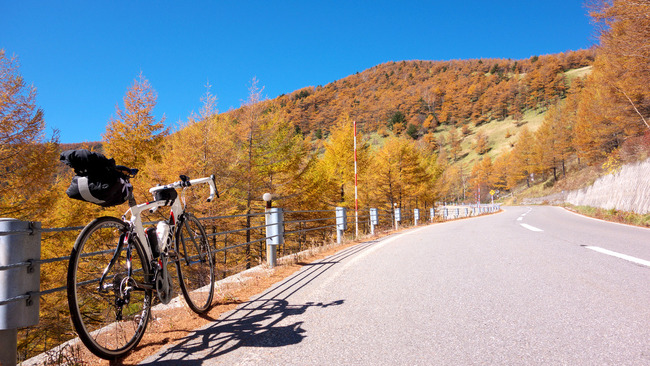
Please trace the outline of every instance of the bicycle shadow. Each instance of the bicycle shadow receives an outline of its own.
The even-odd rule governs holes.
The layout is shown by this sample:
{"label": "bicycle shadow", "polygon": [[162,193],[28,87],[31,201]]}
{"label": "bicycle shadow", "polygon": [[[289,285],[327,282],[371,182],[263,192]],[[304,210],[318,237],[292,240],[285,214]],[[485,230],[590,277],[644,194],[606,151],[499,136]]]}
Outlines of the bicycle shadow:
{"label": "bicycle shadow", "polygon": [[157,354],[143,361],[140,365],[202,365],[207,360],[218,357],[243,347],[281,347],[299,343],[307,336],[300,318],[292,320],[291,318],[303,314],[310,308],[316,309],[344,305],[343,299],[325,303],[315,303],[291,304],[288,299],[292,295],[337,265],[344,259],[366,249],[378,241],[370,241],[344,250],[319,262],[313,263],[251,300],[244,303],[231,312],[224,315],[213,324],[193,332],[176,344],[164,349]]}

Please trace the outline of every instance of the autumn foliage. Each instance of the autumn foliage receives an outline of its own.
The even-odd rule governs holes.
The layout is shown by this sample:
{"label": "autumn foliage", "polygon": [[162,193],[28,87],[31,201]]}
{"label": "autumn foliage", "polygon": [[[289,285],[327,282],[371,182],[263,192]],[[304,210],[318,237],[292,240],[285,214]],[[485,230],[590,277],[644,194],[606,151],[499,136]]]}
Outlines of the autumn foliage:
{"label": "autumn foliage", "polygon": [[[137,200],[147,200],[149,186],[175,181],[180,173],[195,177],[215,174],[222,198],[210,206],[190,191],[188,201],[199,216],[247,214],[263,210],[262,193],[273,193],[275,204],[289,210],[315,210],[354,206],[353,121],[357,121],[358,198],[361,209],[426,208],[440,200],[487,201],[490,191],[512,192],[541,183],[548,187],[584,165],[603,166],[609,169],[650,156],[650,6],[646,1],[615,0],[592,2],[589,12],[599,27],[600,44],[592,49],[536,56],[521,60],[499,59],[388,62],[322,86],[307,87],[268,101],[261,96],[263,88],[253,79],[247,101],[238,109],[220,113],[209,85],[202,100],[204,107],[173,131],[153,116],[157,94],[142,72],[134,80],[107,126],[103,143],[84,146],[101,150],[119,163],[141,170],[134,182]],[[19,74],[17,58],[0,53],[0,215],[42,221],[45,227],[78,226],[101,214],[120,215],[123,207],[105,209],[67,199],[64,193],[73,173],[58,163],[59,146],[56,134],[48,138],[44,134],[46,112],[35,106],[36,87],[27,84]],[[69,237],[43,247],[44,256],[65,256],[75,238]],[[249,267],[260,248],[248,246],[243,259]],[[54,310],[43,319],[53,327],[60,322],[61,312]],[[43,274],[43,281],[52,281],[64,275],[53,270]],[[508,126],[498,138],[491,126]],[[243,226],[254,226],[249,217]],[[48,308],[57,309],[54,299]]]}

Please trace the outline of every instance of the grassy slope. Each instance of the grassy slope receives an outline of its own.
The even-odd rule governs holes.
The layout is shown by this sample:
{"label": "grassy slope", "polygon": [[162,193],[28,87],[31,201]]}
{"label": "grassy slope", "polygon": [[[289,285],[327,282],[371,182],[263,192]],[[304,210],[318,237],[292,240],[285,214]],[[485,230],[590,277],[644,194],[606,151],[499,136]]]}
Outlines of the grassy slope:
{"label": "grassy slope", "polygon": [[[486,155],[493,159],[500,154],[509,150],[516,141],[519,133],[525,127],[532,132],[536,131],[543,123],[546,111],[542,110],[526,112],[521,122],[517,125],[511,116],[504,120],[494,120],[477,127],[470,124],[470,134],[463,139],[461,157],[455,164],[462,164],[466,169],[470,169],[481,157],[474,151],[477,133],[482,133],[488,136],[490,150]],[[600,166],[592,167],[577,164],[577,160],[567,161],[567,177],[559,177],[558,183],[552,184],[551,179],[535,182],[529,189],[524,183],[513,190],[518,201],[524,197],[540,197],[559,192],[582,188],[591,185],[603,172]],[[567,71],[565,75],[569,83],[576,78],[588,75],[591,71],[591,66]],[[446,137],[450,131],[450,126],[439,126],[436,132]],[[505,203],[513,203],[513,197],[505,199]]]}
{"label": "grassy slope", "polygon": [[[477,127],[469,123],[470,135],[464,136],[461,144],[462,150],[460,159],[453,164],[462,165],[467,172],[481,157],[474,150],[477,134],[482,133],[488,136],[490,150],[486,155],[493,159],[499,155],[511,149],[516,140],[519,133],[525,126],[530,132],[535,132],[543,123],[546,112],[545,110],[526,111],[521,122],[516,123],[511,116],[503,120],[493,120]],[[569,174],[565,179],[549,189],[538,185],[525,190],[521,186],[516,191],[523,196],[540,196],[558,191],[579,188],[586,186],[593,182],[600,173],[597,169],[582,169],[579,174]],[[591,66],[566,71],[565,76],[569,82],[578,77],[583,77],[591,73]],[[375,132],[366,136],[371,145],[375,148],[382,146],[385,139]],[[436,135],[447,139],[451,126],[447,125],[439,125],[435,131]],[[461,129],[457,128],[459,134]]]}
{"label": "grassy slope", "polygon": [[566,79],[570,82],[577,77],[583,77],[587,75],[591,72],[592,68],[592,66],[588,66],[577,69],[570,70],[565,73]]}
{"label": "grassy slope", "polygon": [[[511,149],[521,129],[525,127],[531,132],[535,132],[543,123],[546,111],[544,110],[538,110],[534,111],[527,111],[524,115],[523,120],[517,125],[511,116],[503,120],[494,120],[477,127],[470,126],[471,134],[464,138],[462,143],[463,155],[468,154],[457,162],[471,167],[479,160],[479,156],[474,150],[477,133],[482,133],[488,136],[490,148],[492,149],[486,154],[493,159],[502,153]],[[570,70],[565,73],[566,78],[569,83],[574,79],[580,77],[584,77],[591,72],[592,66]],[[449,127],[439,129],[444,134],[448,133]]]}

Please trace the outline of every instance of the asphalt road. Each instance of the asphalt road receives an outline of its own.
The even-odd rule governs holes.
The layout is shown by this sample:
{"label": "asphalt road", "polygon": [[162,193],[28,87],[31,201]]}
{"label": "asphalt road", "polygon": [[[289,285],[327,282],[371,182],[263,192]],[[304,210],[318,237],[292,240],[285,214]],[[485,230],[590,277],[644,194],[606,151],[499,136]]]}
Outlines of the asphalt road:
{"label": "asphalt road", "polygon": [[503,213],[416,228],[381,240],[360,244],[311,265],[208,326],[146,360],[143,364],[170,365],[528,365],[650,365],[650,230],[592,220],[567,212],[559,207],[507,207]]}

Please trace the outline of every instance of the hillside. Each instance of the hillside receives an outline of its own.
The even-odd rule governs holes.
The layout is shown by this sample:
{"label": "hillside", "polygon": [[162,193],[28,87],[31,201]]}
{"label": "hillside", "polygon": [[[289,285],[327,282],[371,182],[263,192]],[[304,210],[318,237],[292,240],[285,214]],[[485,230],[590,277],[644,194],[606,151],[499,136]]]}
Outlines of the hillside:
{"label": "hillside", "polygon": [[[360,138],[371,146],[375,154],[383,149],[385,142],[396,137],[403,137],[419,150],[422,159],[429,160],[432,182],[437,181],[433,194],[440,199],[465,200],[478,185],[484,186],[483,195],[490,191],[487,186],[509,192],[517,184],[524,181],[533,168],[514,161],[508,163],[510,167],[500,166],[501,178],[490,172],[485,172],[486,178],[479,178],[474,170],[478,163],[488,157],[488,166],[501,157],[502,164],[513,149],[522,131],[532,134],[542,125],[548,110],[581,90],[585,76],[591,72],[595,57],[595,50],[580,50],[551,55],[534,56],[525,60],[493,59],[438,61],[405,61],[384,63],[323,86],[307,87],[262,103],[254,98],[241,108],[218,115],[217,120],[232,121],[238,125],[250,118],[251,113],[275,114],[292,125],[312,149],[322,154],[330,146],[351,141],[332,142],[332,133],[355,120]],[[339,155],[340,163],[332,163],[330,174],[339,175],[348,168],[334,166],[352,158]],[[542,177],[548,174],[550,168],[539,164],[534,169]],[[565,135],[569,137],[573,133],[566,130]],[[342,178],[329,177],[329,181]],[[437,160],[433,167],[431,159]]]}
{"label": "hillside", "polygon": [[409,134],[415,137],[421,137],[431,132],[439,125],[464,125],[479,126],[490,121],[501,121],[508,117],[519,118],[527,111],[545,107],[566,94],[571,79],[593,63],[594,53],[590,49],[553,55],[536,56],[523,60],[488,59],[441,61],[406,61],[385,63],[323,86],[305,88],[276,98],[288,117],[305,136],[316,138],[329,130],[336,120],[347,114],[358,122],[362,131],[386,133],[392,131],[398,134],[410,128]]}
{"label": "hillside", "polygon": [[[357,121],[359,133],[378,149],[387,137],[404,135],[418,141],[439,156],[441,166],[453,167],[451,177],[443,174],[441,186],[463,185],[463,188],[439,188],[441,197],[462,199],[469,188],[470,173],[478,161],[487,156],[492,160],[512,150],[522,128],[534,132],[542,125],[548,108],[570,95],[575,79],[582,79],[591,72],[595,54],[593,50],[581,50],[552,55],[536,56],[523,60],[485,59],[475,60],[387,62],[323,86],[304,88],[276,98],[273,102],[279,105],[286,117],[307,140],[320,147],[338,121],[348,118]],[[453,184],[449,180],[460,180],[461,184]],[[512,189],[504,183],[501,188]]]}

